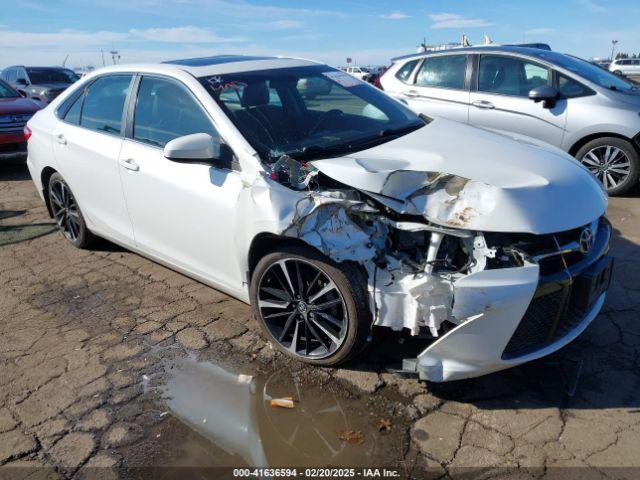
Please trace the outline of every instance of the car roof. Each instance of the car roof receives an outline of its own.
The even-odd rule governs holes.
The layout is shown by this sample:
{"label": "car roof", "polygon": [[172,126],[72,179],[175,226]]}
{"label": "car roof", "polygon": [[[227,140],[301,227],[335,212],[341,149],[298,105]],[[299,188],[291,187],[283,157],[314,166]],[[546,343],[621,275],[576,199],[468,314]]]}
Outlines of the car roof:
{"label": "car roof", "polygon": [[479,46],[452,48],[447,50],[429,51],[396,57],[391,59],[393,63],[401,60],[410,59],[418,59],[426,57],[447,54],[483,53],[491,52],[496,53],[510,53],[519,54],[525,56],[538,58],[553,63],[553,57],[565,55],[560,53],[544,49],[531,47],[502,45],[501,46],[491,45],[481,45]]}

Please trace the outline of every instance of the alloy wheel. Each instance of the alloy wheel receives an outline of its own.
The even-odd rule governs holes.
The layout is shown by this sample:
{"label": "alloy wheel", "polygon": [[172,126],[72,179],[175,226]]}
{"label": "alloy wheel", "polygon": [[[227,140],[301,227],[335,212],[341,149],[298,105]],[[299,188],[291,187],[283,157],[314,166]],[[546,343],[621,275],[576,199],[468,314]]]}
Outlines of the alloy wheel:
{"label": "alloy wheel", "polygon": [[343,296],[334,282],[325,272],[310,262],[295,258],[286,258],[275,262],[265,270],[258,284],[258,308],[262,319],[272,337],[293,354],[304,358],[319,359],[332,355],[344,342],[347,335],[348,313]]}
{"label": "alloy wheel", "polygon": [[613,189],[626,180],[631,171],[631,165],[630,160],[622,149],[609,145],[603,145],[594,148],[589,151],[582,157],[581,161],[602,183],[607,190]]}
{"label": "alloy wheel", "polygon": [[80,214],[77,203],[69,188],[63,181],[55,180],[50,184],[49,196],[54,218],[63,234],[66,238],[72,242],[77,240],[81,232],[81,223]]}

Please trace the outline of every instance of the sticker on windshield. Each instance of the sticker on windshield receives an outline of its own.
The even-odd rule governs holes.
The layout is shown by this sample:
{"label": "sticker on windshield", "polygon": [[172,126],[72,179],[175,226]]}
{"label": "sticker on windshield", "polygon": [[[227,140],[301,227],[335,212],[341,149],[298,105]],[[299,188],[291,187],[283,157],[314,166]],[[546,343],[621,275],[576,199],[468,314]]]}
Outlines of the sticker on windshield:
{"label": "sticker on windshield", "polygon": [[331,71],[327,72],[323,72],[323,75],[330,79],[334,81],[343,87],[348,88],[357,86],[363,84],[360,80],[346,73],[338,71]]}

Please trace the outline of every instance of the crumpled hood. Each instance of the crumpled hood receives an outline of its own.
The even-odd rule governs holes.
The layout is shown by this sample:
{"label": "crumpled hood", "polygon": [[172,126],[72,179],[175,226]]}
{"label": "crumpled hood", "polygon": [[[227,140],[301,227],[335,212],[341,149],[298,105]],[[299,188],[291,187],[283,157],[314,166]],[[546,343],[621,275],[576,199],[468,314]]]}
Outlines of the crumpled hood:
{"label": "crumpled hood", "polygon": [[313,166],[329,177],[369,194],[400,213],[423,215],[429,221],[451,227],[482,231],[515,232],[542,234],[567,230],[587,224],[603,214],[607,206],[607,196],[595,178],[577,161],[557,148],[523,136],[504,135],[443,119],[436,119],[428,125],[410,134],[382,145],[343,157],[313,161]]}

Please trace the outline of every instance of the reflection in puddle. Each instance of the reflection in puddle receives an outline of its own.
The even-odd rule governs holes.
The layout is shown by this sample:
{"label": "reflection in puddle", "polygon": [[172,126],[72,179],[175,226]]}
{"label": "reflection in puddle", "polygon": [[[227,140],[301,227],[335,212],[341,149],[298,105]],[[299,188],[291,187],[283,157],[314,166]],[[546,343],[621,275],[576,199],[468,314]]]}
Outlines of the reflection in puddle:
{"label": "reflection in puddle", "polygon": [[[255,377],[232,373],[212,363],[196,361],[192,356],[176,360],[167,368],[168,378],[165,384],[158,389],[164,398],[174,419],[164,423],[162,437],[171,439],[167,448],[172,451],[163,456],[164,465],[233,466],[346,466],[391,465],[402,445],[401,428],[393,429],[389,435],[381,435],[376,426],[380,419],[363,400],[343,398],[320,387],[302,384],[287,373],[279,372],[266,376]],[[295,404],[293,409],[271,407],[271,399],[293,397]],[[351,442],[344,440],[346,432],[362,434],[362,442]],[[183,425],[174,423],[178,419]]]}

